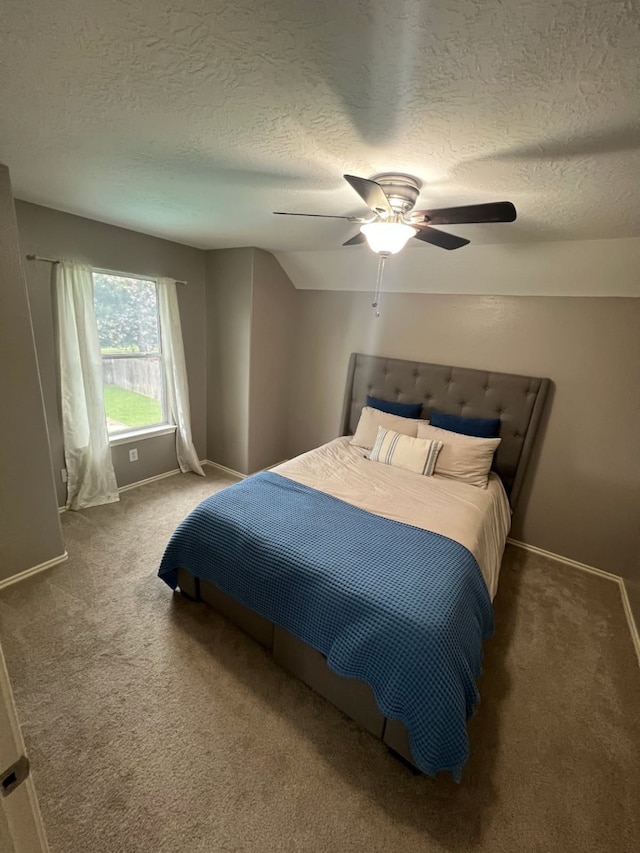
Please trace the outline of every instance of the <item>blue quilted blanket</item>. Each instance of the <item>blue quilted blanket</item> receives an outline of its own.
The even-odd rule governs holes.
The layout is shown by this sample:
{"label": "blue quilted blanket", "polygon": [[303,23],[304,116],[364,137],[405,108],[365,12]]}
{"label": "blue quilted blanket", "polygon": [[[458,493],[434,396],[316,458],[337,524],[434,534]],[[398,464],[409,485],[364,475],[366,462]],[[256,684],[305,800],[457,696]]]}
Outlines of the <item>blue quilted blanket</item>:
{"label": "blue quilted blanket", "polygon": [[458,780],[469,753],[466,723],[479,699],[475,681],[481,670],[483,640],[493,632],[491,600],[475,558],[465,547],[443,536],[373,515],[325,494],[270,472],[253,476],[206,499],[181,523],[169,542],[158,575],[175,589],[178,567],[204,579],[324,654],[331,669],[342,676],[361,679],[371,686],[382,714],[405,723],[415,764],[430,776],[446,768]]}

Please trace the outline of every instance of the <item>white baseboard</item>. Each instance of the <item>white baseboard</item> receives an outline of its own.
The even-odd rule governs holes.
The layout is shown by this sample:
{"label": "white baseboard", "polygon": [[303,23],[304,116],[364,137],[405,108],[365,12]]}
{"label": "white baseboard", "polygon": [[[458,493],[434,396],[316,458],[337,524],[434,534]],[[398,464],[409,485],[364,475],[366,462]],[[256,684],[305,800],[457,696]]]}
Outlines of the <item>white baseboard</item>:
{"label": "white baseboard", "polygon": [[575,568],[617,583],[619,587],[623,609],[625,614],[636,654],[640,665],[640,634],[631,607],[624,579],[620,576],[548,551],[508,537],[508,543],[522,549],[545,557],[568,566]]}
{"label": "white baseboard", "polygon": [[620,576],[571,559],[532,545],[508,537],[507,542],[522,549],[545,557],[599,576],[618,582],[623,580]]}
{"label": "white baseboard", "polygon": [[[243,474],[228,467],[210,460],[203,460],[202,463],[218,469],[241,479],[245,479],[252,475]],[[289,460],[284,459],[254,473],[259,473],[262,471],[268,471]]]}
{"label": "white baseboard", "polygon": [[273,464],[262,470],[264,470],[268,471],[278,466],[283,464],[288,461],[290,460],[287,458]]}
{"label": "white baseboard", "polygon": [[67,560],[69,555],[66,550],[62,555],[59,556],[30,568],[4,579],[0,580],[0,589],[3,589],[18,582],[22,581],[32,576],[48,569]]}
{"label": "white baseboard", "polygon": [[164,479],[175,475],[181,473],[180,469],[176,468],[164,473],[147,478],[118,488],[119,493],[125,492],[149,483]]}
{"label": "white baseboard", "polygon": [[[119,493],[127,491],[149,483],[163,479],[181,473],[180,469],[176,468],[164,473],[147,478],[118,488]],[[207,459],[204,459],[199,461],[201,465],[208,465],[240,479],[244,479],[251,475],[243,474],[233,469]],[[58,512],[63,513],[67,511],[67,507],[58,507]],[[279,462],[269,467],[273,467],[283,463]]]}
{"label": "white baseboard", "polygon": [[[182,472],[177,468],[154,476],[117,488],[119,493],[127,491],[149,483],[173,476]],[[67,511],[67,507],[58,507],[58,512],[61,514]],[[200,460],[200,464],[212,464],[205,460]]]}
{"label": "white baseboard", "polygon": [[226,473],[241,479],[245,479],[250,475],[243,474],[228,467],[210,460],[203,460],[202,463],[203,464],[213,467]]}

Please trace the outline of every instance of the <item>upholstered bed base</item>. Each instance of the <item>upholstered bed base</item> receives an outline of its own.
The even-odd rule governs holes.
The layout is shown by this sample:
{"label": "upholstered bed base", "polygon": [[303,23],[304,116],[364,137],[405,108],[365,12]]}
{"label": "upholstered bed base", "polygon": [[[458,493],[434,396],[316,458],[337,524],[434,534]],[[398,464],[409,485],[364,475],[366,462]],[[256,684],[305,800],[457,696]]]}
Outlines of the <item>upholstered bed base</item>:
{"label": "upholstered bed base", "polygon": [[275,661],[337,707],[352,719],[386,744],[390,750],[414,767],[405,726],[400,721],[386,718],[378,710],[372,691],[364,682],[339,676],[329,669],[322,654],[304,643],[279,626],[275,625],[219,590],[212,583],[196,578],[186,571],[178,569],[178,584],[180,589],[188,598],[204,602],[237,626],[271,652]]}

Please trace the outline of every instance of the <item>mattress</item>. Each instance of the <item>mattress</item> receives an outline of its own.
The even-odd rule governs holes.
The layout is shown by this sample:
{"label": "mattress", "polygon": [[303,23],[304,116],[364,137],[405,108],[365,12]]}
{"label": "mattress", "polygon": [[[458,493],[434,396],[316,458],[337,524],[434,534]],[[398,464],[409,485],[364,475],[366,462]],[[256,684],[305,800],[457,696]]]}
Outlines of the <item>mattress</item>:
{"label": "mattress", "polygon": [[350,445],[350,437],[342,437],[273,468],[273,472],[334,497],[373,514],[445,536],[464,546],[476,558],[492,601],[496,593],[501,562],[511,520],[511,511],[504,488],[498,476],[491,472],[487,488],[483,489],[436,475],[428,477],[368,460],[365,449]]}

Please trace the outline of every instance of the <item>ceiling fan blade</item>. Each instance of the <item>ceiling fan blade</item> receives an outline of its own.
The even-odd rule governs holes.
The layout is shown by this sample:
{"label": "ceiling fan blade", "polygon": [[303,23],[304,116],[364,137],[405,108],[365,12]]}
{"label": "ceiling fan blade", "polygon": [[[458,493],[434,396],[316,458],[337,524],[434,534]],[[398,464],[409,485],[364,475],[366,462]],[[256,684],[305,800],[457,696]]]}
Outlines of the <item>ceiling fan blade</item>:
{"label": "ceiling fan blade", "polygon": [[515,207],[510,201],[462,206],[430,210],[420,210],[411,212],[412,219],[417,217],[432,225],[502,222],[514,222],[517,216]]}
{"label": "ceiling fan blade", "polygon": [[359,232],[350,239],[341,245],[346,246],[360,244],[366,241],[366,237],[360,232]]}
{"label": "ceiling fan blade", "polygon": [[273,214],[276,215],[302,216],[309,217],[330,218],[337,219],[342,219],[352,221],[360,221],[359,218],[355,217],[336,215],[329,215],[309,213],[298,213],[288,212],[274,211]]}
{"label": "ceiling fan blade", "polygon": [[448,250],[453,250],[469,244],[470,240],[431,228],[426,225],[421,225],[413,223],[412,225],[418,229],[417,233],[413,236],[421,241],[429,243]]}
{"label": "ceiling fan blade", "polygon": [[393,211],[389,201],[383,190],[382,186],[374,181],[355,176],[344,174],[344,178],[360,196],[368,207],[376,213],[381,214],[392,214]]}

